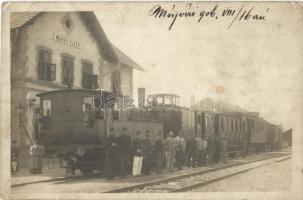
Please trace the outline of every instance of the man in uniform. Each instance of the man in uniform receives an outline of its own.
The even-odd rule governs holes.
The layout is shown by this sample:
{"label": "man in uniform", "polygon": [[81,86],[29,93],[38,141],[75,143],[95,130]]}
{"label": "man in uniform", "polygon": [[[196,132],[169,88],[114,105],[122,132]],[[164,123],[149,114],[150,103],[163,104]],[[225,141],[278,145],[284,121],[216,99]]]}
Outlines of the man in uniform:
{"label": "man in uniform", "polygon": [[158,136],[156,138],[154,145],[154,149],[156,160],[156,171],[158,174],[161,173],[162,169],[164,153],[164,149],[162,140],[162,136],[161,131],[159,131]]}
{"label": "man in uniform", "polygon": [[11,173],[14,174],[17,172],[18,172],[19,167],[18,165],[18,161],[19,151],[17,145],[17,140],[13,140],[12,142],[11,149]]}
{"label": "man in uniform", "polygon": [[43,146],[40,145],[36,142],[38,141],[34,141],[32,146],[30,147],[30,151],[29,153],[31,157],[31,161],[30,172],[33,174],[38,174],[42,173],[42,167],[43,169],[42,163],[42,159],[44,154],[44,150]]}
{"label": "man in uniform", "polygon": [[167,160],[166,164],[167,170],[168,171],[170,172],[173,171],[173,167],[175,156],[175,150],[176,152],[175,145],[175,141],[173,137],[173,135],[174,135],[172,131],[171,132],[170,130],[169,135],[165,140],[165,148]]}
{"label": "man in uniform", "polygon": [[143,142],[141,138],[141,132],[139,131],[138,130],[136,134],[136,138],[133,142],[133,147],[132,145],[133,150],[133,154],[134,158],[133,159],[133,176],[141,176],[141,172],[143,157]]}
{"label": "man in uniform", "polygon": [[183,154],[182,141],[180,136],[179,135],[175,137],[176,153],[176,166],[178,170],[181,170],[182,168]]}
{"label": "man in uniform", "polygon": [[208,137],[207,142],[207,150],[206,148],[207,156],[207,163],[209,164],[213,164],[214,160],[214,143],[213,136],[209,136],[211,137]]}
{"label": "man in uniform", "polygon": [[109,136],[106,140],[105,153],[105,163],[106,169],[105,167],[106,175],[107,179],[110,180],[114,178],[116,174],[117,160],[118,153],[117,144],[117,140],[113,132],[113,128],[110,128],[110,132]]}
{"label": "man in uniform", "polygon": [[130,136],[127,135],[127,128],[125,127],[123,128],[122,129],[122,133],[118,138],[118,149],[119,167],[119,174],[121,178],[124,178],[126,174],[127,170],[129,166],[130,160],[131,142]]}
{"label": "man in uniform", "polygon": [[152,151],[152,144],[150,139],[149,138],[149,130],[146,130],[145,135],[145,139],[143,141],[143,165],[142,169],[143,173],[149,175],[150,171],[151,160],[152,158],[151,159]]}
{"label": "man in uniform", "polygon": [[199,134],[196,138],[197,147],[197,151],[196,160],[199,167],[203,166],[202,165],[203,153],[203,141],[200,135]]}
{"label": "man in uniform", "polygon": [[193,167],[195,168],[196,166],[195,164],[196,160],[197,148],[197,144],[196,140],[194,136],[194,134],[192,134],[190,139],[187,141],[186,148],[186,152],[188,160],[188,168]]}

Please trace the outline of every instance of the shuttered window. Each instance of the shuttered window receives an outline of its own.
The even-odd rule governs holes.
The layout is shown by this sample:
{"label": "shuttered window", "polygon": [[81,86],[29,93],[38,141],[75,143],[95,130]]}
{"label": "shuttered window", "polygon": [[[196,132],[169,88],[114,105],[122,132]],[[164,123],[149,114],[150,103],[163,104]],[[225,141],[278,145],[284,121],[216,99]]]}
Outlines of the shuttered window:
{"label": "shuttered window", "polygon": [[41,80],[50,81],[54,81],[56,78],[56,65],[51,63],[51,54],[49,51],[40,49],[38,54],[38,79]]}
{"label": "shuttered window", "polygon": [[62,83],[69,86],[69,87],[73,86],[74,74],[74,60],[72,58],[63,56],[62,59]]}

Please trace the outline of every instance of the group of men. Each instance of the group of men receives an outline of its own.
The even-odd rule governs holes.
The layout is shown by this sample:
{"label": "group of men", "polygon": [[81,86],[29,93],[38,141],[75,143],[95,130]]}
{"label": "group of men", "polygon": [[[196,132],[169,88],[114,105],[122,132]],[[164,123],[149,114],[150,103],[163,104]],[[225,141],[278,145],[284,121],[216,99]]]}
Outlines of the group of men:
{"label": "group of men", "polygon": [[132,142],[130,137],[127,132],[127,128],[123,128],[121,133],[117,138],[113,132],[113,129],[110,129],[109,137],[106,139],[105,150],[105,174],[109,180],[118,175],[123,179],[127,174],[131,174],[136,177],[144,174],[149,175],[152,165],[157,173],[161,173],[165,166],[166,171],[174,171],[175,168],[179,170],[186,165],[190,167],[202,166],[207,164],[207,162],[215,159],[214,151],[216,146],[210,145],[208,147],[208,140],[204,137],[198,136],[196,137],[193,135],[186,141],[181,134],[176,135],[176,137],[172,131],[169,132],[167,137],[164,139],[161,131],[159,131],[154,141],[150,140],[149,130],[147,130],[143,133],[137,130],[135,138]]}

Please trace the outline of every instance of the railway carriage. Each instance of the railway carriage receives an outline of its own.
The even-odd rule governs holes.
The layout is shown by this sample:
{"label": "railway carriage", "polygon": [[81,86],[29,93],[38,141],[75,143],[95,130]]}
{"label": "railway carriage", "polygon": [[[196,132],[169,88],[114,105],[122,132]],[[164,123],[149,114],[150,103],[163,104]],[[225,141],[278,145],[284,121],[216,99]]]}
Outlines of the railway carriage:
{"label": "railway carriage", "polygon": [[242,119],[242,117],[241,113],[220,113],[216,115],[215,128],[216,136],[219,141],[224,139],[225,141],[226,139],[227,145],[226,150],[229,155],[232,156],[243,151],[243,145],[245,133],[245,120]]}
{"label": "railway carriage", "polygon": [[247,121],[248,125],[248,132],[247,134],[249,149],[250,152],[254,152],[258,153],[259,152],[265,151],[266,148],[268,143],[267,134],[267,122],[263,119],[259,117],[257,113],[248,113]]}

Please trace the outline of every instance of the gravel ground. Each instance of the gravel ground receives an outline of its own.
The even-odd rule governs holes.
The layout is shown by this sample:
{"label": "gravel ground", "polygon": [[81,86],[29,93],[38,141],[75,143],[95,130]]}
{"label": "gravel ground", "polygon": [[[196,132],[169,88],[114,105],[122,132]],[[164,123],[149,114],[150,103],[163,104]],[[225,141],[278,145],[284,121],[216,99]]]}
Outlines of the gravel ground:
{"label": "gravel ground", "polygon": [[273,191],[271,192],[290,190],[291,188],[291,159],[276,163],[266,166],[255,169],[246,173],[237,175],[227,179],[193,190],[193,192],[258,192]]}

